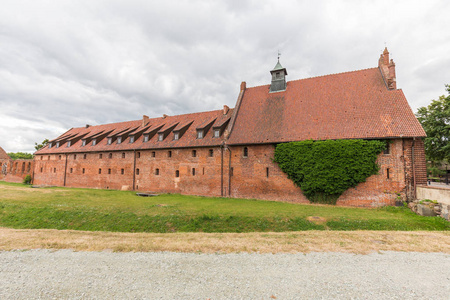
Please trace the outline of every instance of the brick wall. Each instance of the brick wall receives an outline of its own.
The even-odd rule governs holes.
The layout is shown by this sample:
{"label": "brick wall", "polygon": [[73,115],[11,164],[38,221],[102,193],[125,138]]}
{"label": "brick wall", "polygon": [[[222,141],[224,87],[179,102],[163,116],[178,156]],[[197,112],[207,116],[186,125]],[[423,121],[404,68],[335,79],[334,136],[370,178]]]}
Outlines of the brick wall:
{"label": "brick wall", "polygon": [[0,179],[9,182],[23,182],[23,179],[28,175],[32,175],[34,167],[34,161],[31,159],[24,159],[10,160],[2,159],[0,162]]}

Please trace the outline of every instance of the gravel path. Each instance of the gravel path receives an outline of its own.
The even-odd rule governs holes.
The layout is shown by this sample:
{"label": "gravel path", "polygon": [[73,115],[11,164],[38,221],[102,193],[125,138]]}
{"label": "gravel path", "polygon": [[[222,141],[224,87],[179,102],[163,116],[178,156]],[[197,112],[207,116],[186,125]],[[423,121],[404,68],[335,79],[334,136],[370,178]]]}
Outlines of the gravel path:
{"label": "gravel path", "polygon": [[439,253],[411,253],[389,252],[361,255],[337,253],[283,254],[209,254],[76,252],[69,250],[50,251],[46,250],[0,252],[0,299],[410,299],[450,299],[450,255]]}

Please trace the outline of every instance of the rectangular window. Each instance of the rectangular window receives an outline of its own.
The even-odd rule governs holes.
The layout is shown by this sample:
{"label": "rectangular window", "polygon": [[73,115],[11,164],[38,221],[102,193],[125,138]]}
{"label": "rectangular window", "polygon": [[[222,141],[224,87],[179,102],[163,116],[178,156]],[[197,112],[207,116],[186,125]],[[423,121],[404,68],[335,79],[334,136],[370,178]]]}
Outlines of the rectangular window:
{"label": "rectangular window", "polygon": [[164,135],[165,134],[161,133],[159,134],[158,135],[158,141],[163,141],[164,137]]}
{"label": "rectangular window", "polygon": [[117,140],[117,144],[121,144],[122,140],[122,137],[118,137]]}
{"label": "rectangular window", "polygon": [[76,160],[77,156],[78,155],[74,154],[74,160]]}
{"label": "rectangular window", "polygon": [[192,157],[196,157],[197,155],[197,151],[196,150],[192,150]]}
{"label": "rectangular window", "polygon": [[109,159],[112,159],[112,153],[109,153],[108,157],[109,155]]}
{"label": "rectangular window", "polygon": [[159,175],[160,173],[159,169],[157,167],[155,170],[155,175]]}
{"label": "rectangular window", "polygon": [[99,167],[98,174],[101,174],[102,169],[100,168]]}
{"label": "rectangular window", "polygon": [[54,173],[56,173],[56,168],[54,168]]}
{"label": "rectangular window", "polygon": [[111,169],[108,169],[108,174],[111,174]]}
{"label": "rectangular window", "polygon": [[148,142],[149,140],[149,135],[144,135],[144,142]]}
{"label": "rectangular window", "polygon": [[108,145],[112,144],[112,138],[108,138],[107,143]]}
{"label": "rectangular window", "polygon": [[70,168],[70,173],[73,173],[73,168]]}
{"label": "rectangular window", "polygon": [[215,129],[214,132],[214,137],[216,138],[220,137],[220,129]]}
{"label": "rectangular window", "polygon": [[140,152],[137,152],[137,158],[140,158]]}
{"label": "rectangular window", "polygon": [[102,159],[102,154],[99,154],[99,159]]}
{"label": "rectangular window", "polygon": [[195,170],[196,172],[195,168],[192,168],[192,174],[194,177],[196,173]]}
{"label": "rectangular window", "polygon": [[62,158],[61,154],[60,156],[59,154],[59,160],[63,159]]}
{"label": "rectangular window", "polygon": [[383,154],[390,154],[390,142],[388,141],[386,143],[386,147],[384,151],[383,149]]}
{"label": "rectangular window", "polygon": [[213,149],[209,149],[209,157],[213,157],[214,156],[214,152]]}
{"label": "rectangular window", "polygon": [[58,141],[56,144],[56,148],[59,148],[60,144]]}
{"label": "rectangular window", "polygon": [[52,143],[48,143],[48,148],[51,148],[52,147]]}
{"label": "rectangular window", "polygon": [[85,174],[85,168],[83,168],[82,171],[83,174]]}
{"label": "rectangular window", "polygon": [[155,157],[156,156],[156,152],[154,151],[151,152],[151,157]]}
{"label": "rectangular window", "polygon": [[203,130],[198,130],[197,133],[197,139],[202,139],[203,137]]}
{"label": "rectangular window", "polygon": [[87,154],[84,154],[83,157],[83,159],[86,159],[87,158]]}
{"label": "rectangular window", "polygon": [[121,169],[121,173],[123,176],[124,173],[124,169]]}
{"label": "rectangular window", "polygon": [[269,175],[269,169],[270,168],[266,167],[266,176],[268,179]]}
{"label": "rectangular window", "polygon": [[172,151],[168,151],[168,157],[172,157]]}
{"label": "rectangular window", "polygon": [[40,170],[41,174],[43,172],[43,168],[41,166]]}
{"label": "rectangular window", "polygon": [[86,140],[84,138],[82,141],[82,146],[85,146],[86,144]]}
{"label": "rectangular window", "polygon": [[71,145],[71,141],[68,141],[67,143],[67,147],[70,147]]}
{"label": "rectangular window", "polygon": [[174,140],[178,140],[179,138],[179,132],[175,132],[174,135]]}
{"label": "rectangular window", "polygon": [[125,158],[125,153],[123,151],[122,155],[122,158]]}
{"label": "rectangular window", "polygon": [[387,167],[386,172],[387,179],[390,179],[390,169],[388,168]]}
{"label": "rectangular window", "polygon": [[179,177],[180,175],[179,170],[176,170],[175,175],[175,177]]}
{"label": "rectangular window", "polygon": [[134,141],[134,136],[130,136],[130,140],[129,143],[133,143]]}
{"label": "rectangular window", "polygon": [[139,169],[136,169],[136,175],[139,175],[140,171]]}
{"label": "rectangular window", "polygon": [[95,146],[96,144],[96,139],[93,139],[92,142],[92,146]]}

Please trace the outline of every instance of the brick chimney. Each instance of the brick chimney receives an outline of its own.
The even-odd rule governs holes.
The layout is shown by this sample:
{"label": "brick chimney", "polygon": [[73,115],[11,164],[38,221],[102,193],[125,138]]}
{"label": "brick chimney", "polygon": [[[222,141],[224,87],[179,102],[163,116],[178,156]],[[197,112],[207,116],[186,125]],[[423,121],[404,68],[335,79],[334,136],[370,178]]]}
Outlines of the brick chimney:
{"label": "brick chimney", "polygon": [[229,109],[230,108],[226,105],[224,105],[223,108],[223,114],[226,115],[228,113]]}
{"label": "brick chimney", "polygon": [[241,91],[245,91],[246,89],[246,83],[244,80],[242,83],[241,81],[240,90]]}
{"label": "brick chimney", "polygon": [[144,127],[148,122],[149,121],[149,117],[147,115],[143,115],[142,123],[142,127]]}
{"label": "brick chimney", "polygon": [[385,48],[379,59],[378,66],[382,74],[388,88],[389,89],[396,89],[396,79],[395,68],[395,64],[393,60],[389,60],[389,53],[387,49],[387,47],[385,47]]}

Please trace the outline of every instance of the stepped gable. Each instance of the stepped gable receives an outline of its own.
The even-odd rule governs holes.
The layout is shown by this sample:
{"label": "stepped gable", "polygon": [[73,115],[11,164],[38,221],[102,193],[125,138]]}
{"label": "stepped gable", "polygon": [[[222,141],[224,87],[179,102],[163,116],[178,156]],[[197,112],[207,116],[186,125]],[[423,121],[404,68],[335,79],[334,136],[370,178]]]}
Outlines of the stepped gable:
{"label": "stepped gable", "polygon": [[[230,109],[224,114],[224,110],[219,110],[172,116],[163,115],[163,117],[155,118],[149,118],[145,116],[140,120],[92,126],[73,128],[52,141],[45,147],[34,154],[66,153],[77,152],[118,151],[148,149],[182,148],[193,147],[204,147],[221,145],[223,141],[223,135],[217,138],[213,137],[213,131],[210,126],[204,129],[204,124],[222,124],[227,121],[231,116],[234,110]],[[197,138],[197,130],[203,130],[203,138]],[[162,141],[158,140],[161,132],[164,137]],[[178,139],[175,139],[174,132],[178,133]],[[148,140],[144,141],[147,135]]]}
{"label": "stepped gable", "polygon": [[346,139],[378,139],[404,137],[426,137],[425,132],[415,117],[402,91],[388,86],[381,69],[375,68],[299,80],[287,82],[286,91],[270,92],[270,85],[246,88],[240,104],[236,108],[236,119],[227,144],[250,144],[273,143],[307,140]]}
{"label": "stepped gable", "polygon": [[10,158],[6,152],[1,146],[0,148],[0,159],[10,159]]}

